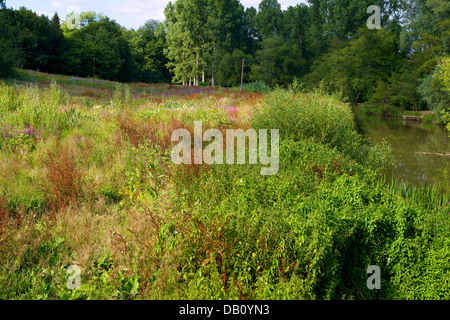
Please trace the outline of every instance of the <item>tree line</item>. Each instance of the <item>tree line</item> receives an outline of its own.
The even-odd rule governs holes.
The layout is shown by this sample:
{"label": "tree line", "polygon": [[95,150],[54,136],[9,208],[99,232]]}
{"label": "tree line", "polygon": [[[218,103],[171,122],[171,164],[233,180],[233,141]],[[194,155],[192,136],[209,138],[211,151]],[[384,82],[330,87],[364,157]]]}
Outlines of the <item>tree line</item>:
{"label": "tree line", "polygon": [[[166,5],[164,22],[150,20],[137,30],[124,28],[109,17],[93,12],[81,12],[79,29],[70,28],[71,14],[61,21],[56,12],[52,19],[22,7],[18,10],[8,9],[4,0],[0,0],[0,53],[0,77],[12,76],[15,67],[85,77],[93,76],[94,55],[96,75],[103,79],[125,82],[137,81],[159,83],[170,82],[185,85],[208,85],[235,86],[240,84],[242,70],[244,82],[260,82],[270,86],[287,85],[296,80],[309,90],[320,83],[330,90],[339,91],[346,100],[355,103],[367,101],[384,107],[393,106],[416,110],[429,109],[439,111],[450,107],[450,96],[444,80],[448,73],[447,58],[450,53],[450,3],[446,0],[313,0],[282,10],[277,0],[262,0],[257,9],[253,7],[246,8],[237,0],[177,0]],[[369,17],[367,9],[372,4],[380,7],[381,29],[369,29],[366,24]]]}

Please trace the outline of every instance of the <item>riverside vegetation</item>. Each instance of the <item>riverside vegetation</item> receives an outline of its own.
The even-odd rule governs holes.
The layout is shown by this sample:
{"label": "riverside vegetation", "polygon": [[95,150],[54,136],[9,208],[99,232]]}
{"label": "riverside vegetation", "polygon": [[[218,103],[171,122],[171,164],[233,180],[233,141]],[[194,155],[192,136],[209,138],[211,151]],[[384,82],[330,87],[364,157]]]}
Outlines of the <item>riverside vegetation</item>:
{"label": "riverside vegetation", "polygon": [[[21,71],[24,81],[2,82],[0,88],[0,299],[450,299],[450,267],[450,197],[434,187],[410,187],[400,182],[388,184],[382,179],[382,171],[393,163],[388,146],[369,143],[355,132],[351,108],[320,88],[305,94],[294,85],[264,94],[223,88],[115,83]],[[175,165],[170,161],[171,133],[179,127],[192,131],[196,119],[209,128],[280,129],[280,168],[275,176],[260,176],[260,165]],[[381,290],[369,290],[366,286],[368,265],[378,265],[381,270]],[[81,268],[81,288],[69,290],[67,268],[75,264]]]}

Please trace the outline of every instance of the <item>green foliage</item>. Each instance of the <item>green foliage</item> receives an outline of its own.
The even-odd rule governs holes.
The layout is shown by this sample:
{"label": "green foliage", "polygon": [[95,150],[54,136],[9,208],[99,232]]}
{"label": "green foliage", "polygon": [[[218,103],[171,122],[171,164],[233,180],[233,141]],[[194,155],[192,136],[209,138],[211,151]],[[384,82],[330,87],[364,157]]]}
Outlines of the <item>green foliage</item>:
{"label": "green foliage", "polygon": [[418,90],[422,98],[426,102],[428,107],[432,110],[438,113],[442,110],[447,109],[450,104],[450,95],[446,91],[442,85],[437,80],[437,76],[434,71],[428,75],[421,80],[419,85]]}
{"label": "green foliage", "polygon": [[28,69],[37,69],[43,71],[57,71],[61,62],[59,57],[62,41],[62,35],[59,30],[55,28],[48,17],[44,15],[39,15],[23,7],[12,12],[12,20],[11,24],[13,36],[13,47],[17,49],[17,55],[15,63],[16,66]]}
{"label": "green foliage", "polygon": [[[32,186],[32,173],[39,168],[41,153],[56,148],[51,137],[45,137],[37,149],[25,151],[23,147],[1,157],[2,164],[7,166],[18,158],[21,172],[4,172],[15,179],[14,188],[3,188],[9,198],[0,197],[0,282],[0,298],[6,299],[449,299],[447,271],[450,199],[434,187],[412,187],[401,182],[387,183],[380,179],[383,168],[389,164],[390,155],[386,148],[364,141],[353,129],[353,116],[349,107],[322,89],[304,94],[296,82],[287,89],[278,88],[268,94],[249,118],[254,129],[280,129],[279,172],[272,176],[260,176],[261,165],[195,165],[175,166],[158,144],[158,132],[149,130],[158,124],[161,130],[175,125],[173,113],[178,112],[184,124],[200,119],[212,127],[231,125],[225,111],[201,106],[189,112],[169,108],[170,104],[141,110],[128,118],[107,116],[116,109],[88,109],[99,118],[89,132],[91,144],[77,135],[68,139],[79,154],[77,160],[101,186],[91,197],[87,191],[79,205],[52,213],[47,210],[42,197]],[[77,129],[84,114],[54,85],[47,89],[2,84],[0,95],[0,111],[19,123],[28,115],[33,124],[54,121],[68,134]],[[377,264],[382,270],[382,290],[366,289],[367,266]],[[81,288],[69,290],[67,267],[82,258]],[[125,139],[124,132],[135,129],[139,137],[133,146]],[[126,87],[121,85],[116,96],[126,100]],[[121,107],[131,114],[135,107],[124,103]],[[33,109],[34,104],[42,105],[42,114]],[[128,128],[118,121],[128,121]],[[59,163],[54,163],[53,168],[59,170]],[[68,153],[58,147],[61,155]]]}
{"label": "green foliage", "polygon": [[[52,238],[44,237],[36,248],[28,247],[26,251],[22,254],[20,262],[9,259],[4,260],[4,255],[2,261],[0,281],[4,284],[0,288],[0,299],[36,300],[58,299],[61,292],[64,291],[65,279],[64,261],[70,256],[70,249],[64,243],[65,238]],[[37,225],[33,232],[35,237],[42,237],[43,233],[42,226]],[[8,244],[8,248],[18,247],[19,243],[17,240],[11,240]]]}
{"label": "green foliage", "polygon": [[237,0],[215,1],[205,1],[179,0],[174,3],[169,3],[165,9],[167,46],[164,51],[170,61],[167,65],[174,75],[172,81],[174,83],[180,83],[184,85],[192,84],[198,86],[200,79],[200,72],[202,78],[211,75],[212,85],[216,85],[216,70],[218,70],[222,81],[221,85],[236,85],[226,77],[231,73],[234,82],[237,76],[233,71],[242,59],[235,61],[227,68],[222,59],[226,60],[236,56],[243,57],[244,42],[243,35],[240,31],[243,21],[244,12],[243,7]]}
{"label": "green foliage", "polygon": [[373,103],[382,106],[383,112],[384,114],[388,109],[392,102],[391,97],[390,87],[389,84],[381,80],[379,80],[372,96],[371,99]]}
{"label": "green foliage", "polygon": [[263,82],[261,81],[256,81],[252,82],[243,84],[243,90],[256,93],[268,93],[273,90],[272,89],[272,88]]}
{"label": "green foliage", "polygon": [[238,49],[234,49],[232,53],[224,53],[221,58],[217,66],[217,71],[216,76],[217,82],[223,86],[227,86],[231,87],[241,83],[242,65],[242,60],[245,59],[244,64],[244,79],[248,79],[249,75],[250,67],[253,61],[253,57],[244,53],[244,52]]}
{"label": "green foliage", "polygon": [[449,132],[450,135],[450,113],[444,110],[441,112],[442,116],[441,118],[443,122],[447,124],[447,128]]}
{"label": "green foliage", "polygon": [[66,68],[69,69],[65,72],[70,74],[70,70],[78,70],[77,74],[81,76],[93,76],[93,65],[94,53],[96,60],[96,73],[100,78],[104,79],[120,81],[124,82],[134,80],[133,73],[136,69],[134,58],[131,52],[130,44],[126,40],[121,26],[115,22],[107,18],[96,22],[92,22],[80,29],[73,31],[68,38],[69,44],[69,49],[64,53],[63,58],[67,60]]}
{"label": "green foliage", "polygon": [[297,45],[293,45],[282,38],[278,36],[272,36],[264,39],[261,43],[261,49],[256,54],[256,59],[259,63],[253,65],[250,75],[250,79],[254,81],[262,81],[272,86],[278,85],[285,85],[291,83],[296,75],[300,73],[301,69],[305,62],[301,52]]}
{"label": "green foliage", "polygon": [[[180,206],[186,201],[193,204],[195,221],[199,221],[197,233],[189,232],[179,225],[182,256],[184,290],[180,294],[182,298],[211,299],[235,298],[260,299],[373,299],[417,299],[421,298],[446,299],[448,292],[444,290],[448,282],[448,272],[438,272],[447,256],[441,248],[441,243],[448,243],[448,226],[439,215],[448,211],[447,207],[441,205],[445,200],[433,191],[426,188],[414,190],[402,188],[400,183],[388,188],[371,172],[338,152],[310,139],[296,141],[284,139],[280,147],[280,172],[274,177],[262,177],[252,166],[214,166],[185,188],[189,191],[178,202]],[[368,290],[365,286],[367,267],[373,263],[381,267],[383,290]],[[422,275],[439,286],[437,290],[427,289],[421,283]],[[421,229],[431,227],[436,219],[444,223],[425,235]],[[411,265],[417,266],[417,271],[411,272]],[[437,235],[442,238],[442,242],[436,243]]]}
{"label": "green foliage", "polygon": [[16,53],[13,47],[13,38],[12,29],[10,25],[12,17],[11,16],[11,10],[7,10],[6,8],[0,8],[0,30],[2,30],[0,37],[0,53],[1,51],[0,60],[0,78],[10,77],[13,73],[13,69],[15,65]]}
{"label": "green foliage", "polygon": [[[366,100],[371,96],[372,92],[378,81],[389,78],[392,68],[400,62],[400,57],[397,53],[394,34],[384,29],[378,30],[369,30],[366,28],[361,28],[353,39],[336,50],[330,52],[318,59],[312,69],[312,73],[305,77],[305,81],[308,88],[315,86],[319,81],[323,80],[324,84],[342,92],[343,98],[348,97],[350,101],[356,103],[362,100]],[[353,58],[358,55],[357,59]]]}
{"label": "green foliage", "polygon": [[133,54],[136,58],[136,62],[140,68],[140,76],[138,80],[140,81],[152,83],[169,82],[170,75],[165,67],[168,61],[163,51],[166,45],[165,32],[161,25],[162,24],[155,20],[148,20],[145,24],[136,31],[133,29],[127,32],[131,46]]}
{"label": "green foliage", "polygon": [[138,148],[132,147],[129,152],[125,175],[127,178],[127,186],[122,192],[124,199],[119,203],[123,206],[133,206],[139,201],[141,201],[149,197],[155,198],[159,196],[164,187],[166,175],[164,166],[165,160],[163,156],[158,152],[156,144],[155,146],[148,143],[138,145]]}
{"label": "green foliage", "polygon": [[354,129],[353,115],[349,107],[332,96],[328,96],[323,92],[318,91],[294,96],[297,92],[290,90],[286,91],[278,88],[265,100],[262,108],[255,111],[253,124],[257,127],[264,128],[276,128],[280,130],[281,139],[291,138],[297,140],[310,137],[321,143],[327,144],[350,156],[359,162],[379,168],[386,168],[391,162],[390,157],[385,157],[385,152],[390,148],[386,145],[382,146],[371,146],[360,137]]}
{"label": "green foliage", "polygon": [[[448,7],[443,0],[411,1],[362,1],[352,0],[314,1],[282,9],[277,0],[262,0],[257,11],[253,6],[245,9],[238,0],[178,0],[166,6],[164,22],[150,20],[137,30],[127,30],[105,15],[91,11],[80,13],[80,25],[70,30],[67,23],[75,18],[75,13],[69,13],[63,22],[55,14],[51,20],[24,8],[16,10],[2,8],[2,56],[0,60],[0,77],[11,77],[14,66],[86,77],[93,77],[94,54],[98,78],[126,82],[135,81],[159,83],[171,81],[183,85],[219,85],[232,87],[240,84],[241,62],[245,58],[244,81],[261,81],[271,86],[290,84],[295,78],[302,79],[309,91],[322,81],[329,88],[342,92],[341,99],[353,102],[373,102],[386,108],[421,109],[440,110],[446,101],[440,92],[441,81],[429,79],[431,73],[436,74],[439,61],[449,53],[448,37],[449,33]],[[366,25],[368,17],[366,10],[369,5],[380,6],[382,30],[369,30]]]}
{"label": "green foliage", "polygon": [[450,57],[444,57],[446,58],[442,58],[442,62],[440,63],[437,75],[438,78],[442,83],[444,87],[444,90],[449,91],[450,91]]}
{"label": "green foliage", "polygon": [[277,0],[263,0],[259,3],[258,12],[255,18],[255,24],[257,28],[259,33],[263,39],[271,37],[277,35],[281,34],[285,26],[283,26],[281,5],[279,4]]}
{"label": "green foliage", "polygon": [[435,70],[426,77],[421,80],[421,84],[419,87],[419,91],[421,94],[422,98],[426,101],[428,106],[433,109],[436,113],[443,111],[450,110],[450,58],[445,56],[438,65]]}
{"label": "green foliage", "polygon": [[[339,100],[349,98],[353,102],[369,101],[378,104],[372,108],[384,111],[394,105],[416,110],[422,107],[442,109],[443,121],[450,121],[448,110],[448,5],[442,0],[408,1],[414,10],[406,11],[404,28],[396,22],[398,1],[369,3],[382,5],[382,30],[367,30],[365,6],[355,0],[311,1],[282,11],[278,1],[262,1],[259,9],[243,8],[237,0],[179,0],[166,6],[164,24],[151,21],[137,31],[127,30],[105,16],[90,12],[82,14],[82,29],[71,30],[55,16],[51,21],[26,9],[8,10],[1,6],[1,42],[0,71],[5,78],[11,75],[13,65],[50,71],[52,67],[67,74],[91,76],[94,52],[97,72],[100,78],[122,81],[164,81],[173,75],[173,83],[201,85],[201,76],[223,85],[234,86],[239,84],[242,58],[248,62],[243,75],[251,81],[243,90],[268,94],[248,116],[246,108],[211,106],[234,96],[261,96],[222,90],[216,99],[207,87],[204,102],[188,90],[186,98],[168,96],[178,90],[176,86],[127,85],[18,71],[18,81],[39,81],[39,85],[0,83],[0,112],[2,183],[0,201],[0,299],[449,299],[449,224],[450,198],[434,187],[412,187],[400,181],[384,182],[380,177],[393,160],[388,145],[368,142],[355,132],[351,108]],[[259,129],[280,129],[280,166],[277,176],[260,176],[261,165],[173,165],[166,151],[172,130],[201,119],[210,127],[225,129],[237,123],[236,113],[249,118],[238,124]],[[67,207],[50,213],[39,183],[46,174],[43,154],[55,151],[60,142],[69,145],[75,155],[70,167],[83,167],[83,198]],[[71,290],[66,288],[67,268],[76,259],[83,259],[82,288]],[[382,269],[382,291],[366,289],[367,266],[375,264]],[[86,91],[82,97],[71,98],[49,79],[55,79],[71,91],[74,84]],[[309,92],[302,92],[295,78],[307,75],[303,79]],[[59,172],[58,180],[66,178],[57,161],[50,167]],[[136,95],[146,96],[144,102],[133,102]]]}

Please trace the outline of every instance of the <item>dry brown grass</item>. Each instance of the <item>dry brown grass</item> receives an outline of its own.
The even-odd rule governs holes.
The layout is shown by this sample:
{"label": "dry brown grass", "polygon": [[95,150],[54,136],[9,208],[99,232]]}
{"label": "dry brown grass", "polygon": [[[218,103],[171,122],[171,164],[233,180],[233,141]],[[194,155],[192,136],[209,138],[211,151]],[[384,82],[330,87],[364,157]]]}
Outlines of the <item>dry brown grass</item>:
{"label": "dry brown grass", "polygon": [[2,245],[4,238],[3,240],[4,231],[6,230],[9,218],[9,214],[8,203],[7,198],[4,196],[0,196],[0,245]]}
{"label": "dry brown grass", "polygon": [[108,249],[109,231],[118,225],[117,217],[112,214],[104,214],[100,215],[95,213],[86,206],[81,208],[69,207],[60,210],[56,215],[52,233],[53,234],[64,238],[66,243],[72,250],[73,261],[70,263],[85,267],[91,265]]}
{"label": "dry brown grass", "polygon": [[142,120],[135,119],[130,112],[120,114],[118,118],[120,130],[123,136],[127,138],[132,145],[136,147],[145,141],[151,141],[151,143],[159,146],[163,152],[164,151],[168,150],[172,144],[171,140],[171,136],[174,130],[181,128],[194,131],[188,127],[182,126],[181,122],[174,116],[168,121],[162,123],[152,119]]}
{"label": "dry brown grass", "polygon": [[51,211],[57,211],[66,206],[76,204],[82,195],[82,190],[84,173],[76,167],[75,158],[72,150],[66,145],[58,144],[56,150],[48,152],[46,167],[46,181],[41,185],[47,202]]}

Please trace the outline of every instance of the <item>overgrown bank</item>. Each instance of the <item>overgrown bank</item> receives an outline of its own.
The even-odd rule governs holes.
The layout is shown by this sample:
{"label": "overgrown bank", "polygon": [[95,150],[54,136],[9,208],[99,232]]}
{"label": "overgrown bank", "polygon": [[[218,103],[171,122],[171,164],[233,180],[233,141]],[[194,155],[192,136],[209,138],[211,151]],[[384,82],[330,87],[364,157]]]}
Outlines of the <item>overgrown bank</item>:
{"label": "overgrown bank", "polygon": [[[337,99],[322,92],[304,94],[291,90],[276,90],[265,97],[250,93],[206,89],[184,93],[185,87],[151,87],[144,85],[119,88],[109,97],[107,93],[89,97],[65,94],[55,83],[49,89],[2,84],[0,95],[1,146],[0,261],[0,297],[4,299],[378,299],[449,299],[449,240],[450,198],[430,188],[405,189],[398,185],[388,187],[381,179],[380,171],[391,163],[388,146],[369,145],[354,130],[351,110]],[[170,161],[171,134],[177,127],[192,131],[194,119],[211,128],[280,129],[280,168],[275,176],[260,176],[259,165],[175,165]],[[368,265],[378,265],[382,273],[382,290],[367,290]],[[81,289],[67,289],[67,267],[77,264],[81,269]]]}

